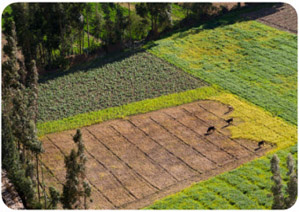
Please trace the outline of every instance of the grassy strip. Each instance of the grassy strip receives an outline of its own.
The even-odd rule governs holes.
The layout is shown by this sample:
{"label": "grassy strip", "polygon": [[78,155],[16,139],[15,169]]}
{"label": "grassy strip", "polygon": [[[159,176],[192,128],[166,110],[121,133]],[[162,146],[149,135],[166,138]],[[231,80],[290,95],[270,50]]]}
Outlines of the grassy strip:
{"label": "grassy strip", "polygon": [[[197,183],[188,188],[185,189],[178,193],[169,196],[161,200],[159,200],[152,205],[145,209],[193,209],[195,204],[201,206],[201,209],[260,209],[271,209],[273,197],[269,195],[271,192],[270,190],[273,182],[271,180],[270,161],[272,154],[245,164],[238,168],[229,172],[224,173],[208,180]],[[288,178],[286,175],[286,158],[290,151],[297,160],[297,145],[277,151],[276,153],[279,157],[281,161],[280,163],[284,188],[286,185],[286,181]],[[192,205],[188,206],[189,201],[193,203]]]}
{"label": "grassy strip", "polygon": [[230,18],[219,20],[219,23],[215,22],[198,27],[182,32],[178,32],[167,38],[153,42],[149,47],[148,51],[183,69],[185,71],[212,84],[216,84],[229,91],[269,111],[274,115],[282,118],[293,124],[297,124],[297,36],[289,33],[280,31],[262,24],[255,21],[247,21],[237,22],[238,18],[228,17]]}
{"label": "grassy strip", "polygon": [[80,114],[66,118],[58,120],[41,123],[37,124],[38,131],[38,135],[41,136],[50,133],[65,131],[66,130],[78,128],[102,122],[107,120],[121,118],[131,115],[148,112],[160,109],[179,105],[192,102],[197,100],[210,98],[209,97],[218,95],[222,92],[214,86],[210,86],[208,87],[204,87],[179,93],[169,94],[171,95],[162,96],[152,99],[148,99],[141,101],[128,104],[116,107],[113,107],[97,111],[85,113]]}

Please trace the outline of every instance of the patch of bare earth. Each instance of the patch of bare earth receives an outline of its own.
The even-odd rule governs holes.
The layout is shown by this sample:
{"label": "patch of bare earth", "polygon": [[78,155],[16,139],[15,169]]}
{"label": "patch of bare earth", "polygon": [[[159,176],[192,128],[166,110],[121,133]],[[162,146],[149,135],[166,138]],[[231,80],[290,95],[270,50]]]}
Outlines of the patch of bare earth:
{"label": "patch of bare earth", "polygon": [[264,8],[260,10],[253,12],[245,14],[244,13],[244,17],[251,19],[256,20],[264,24],[286,31],[297,34],[297,15],[296,11],[291,5],[287,4],[278,4],[270,8]]}
{"label": "patch of bare earth", "polygon": [[[82,132],[88,158],[87,167],[87,178],[92,186],[92,197],[93,201],[89,207],[93,209],[135,209],[142,208],[167,195],[179,191],[195,182],[207,179],[221,173],[235,168],[246,162],[262,155],[271,148],[268,144],[256,151],[257,143],[252,141],[232,139],[225,120],[230,118],[228,105],[213,101],[200,101],[192,103],[139,115],[132,116],[122,120],[114,120],[82,128]],[[68,154],[75,145],[72,140],[75,130],[46,135],[43,141],[45,152],[42,156],[42,161],[45,166],[45,181],[56,185],[60,189],[65,176],[64,161],[64,155]],[[217,129],[209,135],[205,135],[211,125]]]}

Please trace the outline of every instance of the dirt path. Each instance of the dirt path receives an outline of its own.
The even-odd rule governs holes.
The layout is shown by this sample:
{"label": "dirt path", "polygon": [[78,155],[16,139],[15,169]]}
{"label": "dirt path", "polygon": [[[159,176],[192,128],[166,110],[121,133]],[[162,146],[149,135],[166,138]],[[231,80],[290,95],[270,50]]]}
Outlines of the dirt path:
{"label": "dirt path", "polygon": [[281,30],[287,31],[292,33],[297,34],[297,15],[296,11],[291,5],[287,4],[278,4],[274,6],[274,7],[262,9],[261,10],[246,14],[243,15],[249,19],[253,19],[270,26],[277,28]]}
{"label": "dirt path", "polygon": [[[225,171],[233,169],[244,163],[264,154],[271,147],[267,145],[260,150],[256,151],[257,146],[256,142],[245,140],[235,140],[230,138],[230,131],[225,127],[228,123],[224,120],[229,118],[229,114],[223,115],[229,110],[227,105],[213,101],[200,101],[192,103],[139,115],[132,116],[126,119],[108,121],[103,123],[82,128],[82,132],[88,158],[87,167],[87,177],[93,188],[92,197],[93,201],[89,208],[96,209],[101,208],[105,209],[120,208],[135,209],[144,207],[169,194],[179,191],[195,182],[203,180]],[[61,133],[47,135],[43,140],[45,151],[42,158],[47,167],[55,176],[50,179],[50,174],[46,175],[47,181],[63,182],[65,174],[63,155],[68,154],[74,146],[72,138],[76,130],[72,130]],[[217,129],[210,135],[205,135],[209,126],[213,126]]]}

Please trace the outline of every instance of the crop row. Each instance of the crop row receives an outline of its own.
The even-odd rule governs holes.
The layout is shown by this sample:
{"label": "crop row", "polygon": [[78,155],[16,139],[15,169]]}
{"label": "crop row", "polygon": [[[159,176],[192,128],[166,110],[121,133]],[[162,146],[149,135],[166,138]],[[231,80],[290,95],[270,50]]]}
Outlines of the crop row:
{"label": "crop row", "polygon": [[146,52],[141,52],[133,55],[129,55],[125,54],[121,56],[115,57],[115,61],[106,61],[102,58],[92,63],[69,72],[49,76],[41,80],[39,87],[39,97],[38,102],[39,110],[38,121],[41,122],[60,119],[82,113],[123,105],[129,103],[172,93],[179,92],[200,87],[207,84],[187,74],[170,64]]}
{"label": "crop row", "polygon": [[183,33],[177,33],[165,39],[155,41],[153,46],[148,51],[172,63],[195,76],[213,84],[217,84],[233,93],[242,97],[257,105],[261,106],[275,115],[283,118],[293,124],[296,124],[297,112],[297,36],[277,30],[254,21],[245,21],[241,22],[222,26],[212,29],[204,29],[201,27],[191,29]]}
{"label": "crop row", "polygon": [[[154,204],[146,208],[149,209],[271,209],[273,198],[271,195],[271,188],[272,184],[270,166],[270,161],[272,154],[247,163],[236,169],[217,176],[208,180],[197,183],[186,189],[176,194],[167,197],[154,203]],[[286,186],[286,181],[288,178],[286,175],[286,159],[289,152],[297,159],[297,145],[276,152],[280,159],[280,164],[283,181],[284,190]]]}

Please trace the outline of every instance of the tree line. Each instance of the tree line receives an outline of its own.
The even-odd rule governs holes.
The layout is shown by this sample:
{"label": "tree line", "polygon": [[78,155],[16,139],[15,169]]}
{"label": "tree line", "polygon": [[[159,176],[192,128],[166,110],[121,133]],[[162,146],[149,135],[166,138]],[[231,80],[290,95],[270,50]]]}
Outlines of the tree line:
{"label": "tree line", "polygon": [[6,37],[6,43],[3,48],[4,55],[2,65],[2,164],[2,168],[6,170],[8,177],[15,187],[22,200],[25,208],[34,209],[55,209],[58,203],[62,204],[63,208],[72,209],[78,208],[79,209],[88,209],[88,199],[91,195],[91,188],[88,182],[86,181],[85,170],[86,157],[84,153],[85,149],[80,130],[79,129],[73,139],[77,146],[77,150],[72,150],[69,156],[65,156],[66,178],[64,185],[62,194],[54,187],[48,187],[44,181],[44,164],[41,163],[41,155],[44,151],[42,143],[37,137],[36,120],[38,110],[37,106],[38,94],[38,75],[35,60],[31,60],[27,68],[24,57],[17,46],[17,38],[14,21],[10,20],[5,23],[5,28],[4,33]]}
{"label": "tree line", "polygon": [[[121,50],[126,46],[130,46],[135,41],[158,38],[161,32],[168,31],[174,28],[172,17],[172,7],[173,3],[127,3],[126,8],[117,3],[15,3],[10,5],[10,12],[4,12],[2,18],[4,23],[12,20],[15,22],[18,45],[21,49],[25,57],[25,67],[29,68],[31,61],[35,60],[38,68],[48,69],[67,68],[69,64],[67,58],[70,55],[74,55],[89,54],[99,50],[107,52],[111,49]],[[228,11],[225,7],[217,8],[211,3],[184,3],[179,5],[184,13],[183,25],[193,22],[203,21]]]}

